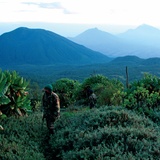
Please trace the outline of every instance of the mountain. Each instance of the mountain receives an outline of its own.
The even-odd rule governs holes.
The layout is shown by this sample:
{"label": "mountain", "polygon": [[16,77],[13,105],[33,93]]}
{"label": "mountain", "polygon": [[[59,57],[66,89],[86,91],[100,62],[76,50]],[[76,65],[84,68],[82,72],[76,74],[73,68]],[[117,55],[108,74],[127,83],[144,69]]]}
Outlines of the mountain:
{"label": "mountain", "polygon": [[143,25],[139,26],[135,29],[131,29],[123,33],[117,35],[113,35],[107,32],[101,31],[95,28],[87,30],[84,32],[75,37],[69,38],[71,40],[75,42],[83,45],[89,48],[100,52],[110,57],[117,57],[129,55],[137,56],[141,58],[143,58],[160,57],[160,30],[151,26],[147,25]]}
{"label": "mountain", "polygon": [[154,27],[144,24],[139,26],[135,29],[131,29],[125,32],[118,35],[118,37],[119,37],[130,42],[138,44],[147,45],[155,47],[160,48],[160,30]]}
{"label": "mountain", "polygon": [[102,63],[110,61],[110,58],[101,53],[94,51],[83,46],[75,43],[62,36],[59,35],[53,32],[42,29],[31,29],[23,27],[21,27],[9,32],[5,33],[0,36],[0,64],[6,64],[4,65],[15,64],[34,64],[38,65],[47,64],[83,64]]}
{"label": "mountain", "polygon": [[68,38],[70,39],[81,44],[85,44],[89,46],[94,46],[93,43],[97,45],[95,46],[101,45],[107,43],[114,43],[112,42],[116,43],[118,42],[118,38],[115,36],[107,32],[102,31],[97,28],[92,28],[94,29],[89,29],[85,31],[77,36],[73,38]]}
{"label": "mountain", "polygon": [[74,42],[85,46],[96,51],[98,51],[105,54],[106,55],[115,57],[117,56],[119,56],[115,54],[121,50],[121,52],[125,51],[122,49],[125,48],[125,43],[123,43],[123,41],[117,37],[107,32],[99,30],[98,28],[92,28],[87,30],[75,37],[68,37],[68,39],[72,40]]}

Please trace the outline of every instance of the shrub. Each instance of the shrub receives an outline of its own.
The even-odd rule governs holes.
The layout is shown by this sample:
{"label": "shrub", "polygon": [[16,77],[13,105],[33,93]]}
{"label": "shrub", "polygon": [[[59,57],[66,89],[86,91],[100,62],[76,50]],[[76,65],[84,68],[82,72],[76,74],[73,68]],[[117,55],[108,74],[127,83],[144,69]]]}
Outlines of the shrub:
{"label": "shrub", "polygon": [[0,132],[0,159],[3,160],[30,160],[36,160],[36,159],[40,160],[44,160],[45,158],[41,149],[42,141],[45,128],[42,131],[41,120],[41,116],[38,114],[32,114],[27,117],[21,117],[19,118],[11,117],[1,120],[2,125],[4,126],[4,130]]}
{"label": "shrub", "polygon": [[124,92],[124,101],[123,106],[129,109],[134,110],[138,112],[146,115],[151,118],[154,122],[158,123],[159,119],[159,116],[156,116],[160,114],[160,80],[158,77],[150,75],[151,74],[145,74],[144,76],[141,80],[135,81],[131,84],[129,88]]}
{"label": "shrub", "polygon": [[108,106],[100,108],[78,113],[70,116],[63,116],[56,122],[55,129],[55,134],[51,138],[50,142],[52,149],[52,155],[60,159],[109,159],[121,159],[125,160],[132,159],[158,159],[160,155],[160,138],[159,140],[160,132],[160,128],[146,117],[137,115],[137,114],[126,109],[119,107],[106,107]]}
{"label": "shrub", "polygon": [[79,90],[79,94],[77,94],[77,100],[79,100],[83,99],[82,104],[87,105],[88,103],[88,101],[85,90],[86,90],[87,86],[90,86],[93,91],[94,91],[97,96],[97,104],[98,106],[107,105],[120,105],[122,102],[122,98],[121,94],[123,90],[123,85],[120,81],[116,80],[115,79],[111,80],[106,77],[102,75],[94,75],[90,77],[85,79],[83,83],[81,84],[81,88]]}
{"label": "shrub", "polygon": [[74,104],[75,102],[75,93],[78,88],[80,84],[78,81],[72,80],[67,78],[63,78],[61,79],[56,81],[53,85],[53,91],[57,93],[59,96],[60,100],[61,104],[60,102],[62,108],[64,107],[68,107]]}

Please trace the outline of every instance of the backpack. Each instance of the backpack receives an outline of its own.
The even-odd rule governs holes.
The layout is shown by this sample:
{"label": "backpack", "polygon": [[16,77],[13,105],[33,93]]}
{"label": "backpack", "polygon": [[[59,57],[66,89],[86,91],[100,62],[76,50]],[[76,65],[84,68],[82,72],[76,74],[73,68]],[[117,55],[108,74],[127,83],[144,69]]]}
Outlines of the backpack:
{"label": "backpack", "polygon": [[97,98],[98,97],[94,94],[96,93],[92,93],[89,97],[90,100],[96,100]]}

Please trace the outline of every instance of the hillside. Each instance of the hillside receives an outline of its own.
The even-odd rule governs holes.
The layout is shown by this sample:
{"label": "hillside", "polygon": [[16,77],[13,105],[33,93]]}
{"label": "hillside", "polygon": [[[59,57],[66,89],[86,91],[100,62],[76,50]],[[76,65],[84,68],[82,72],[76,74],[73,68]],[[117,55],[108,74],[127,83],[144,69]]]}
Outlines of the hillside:
{"label": "hillside", "polygon": [[75,37],[69,38],[71,40],[75,42],[83,45],[89,48],[100,52],[103,53],[108,56],[113,57],[117,57],[130,55],[137,56],[141,58],[145,58],[160,57],[160,30],[151,26],[147,25],[141,25],[134,29],[131,29],[123,33],[117,35],[113,35],[107,32],[102,31],[96,28],[89,29],[80,34]]}
{"label": "hillside", "polygon": [[109,33],[102,31],[97,28],[92,28],[94,29],[89,29],[84,32],[73,38],[69,38],[69,39],[74,41],[75,42],[79,43],[83,45],[84,44],[89,47],[95,47],[95,50],[99,45],[101,46],[107,44],[105,43],[115,44],[118,42],[118,38],[115,36]]}
{"label": "hillside", "polygon": [[160,58],[154,58],[144,59],[134,56],[126,56],[122,57],[118,57],[114,59],[108,63],[94,64],[76,66],[74,65],[23,65],[5,66],[1,67],[3,71],[4,70],[15,70],[19,72],[22,76],[28,79],[32,82],[35,82],[42,87],[48,83],[54,82],[55,81],[61,78],[69,78],[75,80],[77,80],[81,82],[86,78],[96,74],[101,74],[107,76],[108,78],[112,78],[117,79],[124,83],[125,83],[126,79],[126,66],[128,67],[129,81],[130,82],[137,80],[143,77],[145,72],[146,73],[147,73],[155,75],[159,77],[160,77]]}
{"label": "hillside", "polygon": [[41,29],[31,29],[22,27],[14,30],[10,32],[2,34],[0,37],[0,58],[1,56],[0,63],[1,65],[22,64],[44,65],[53,64],[51,65],[58,64],[83,64],[102,63],[110,61],[110,58],[98,52],[96,52],[81,45],[75,43],[53,32]]}
{"label": "hillside", "polygon": [[75,37],[69,37],[68,39],[72,40],[74,42],[85,46],[96,51],[98,51],[105,54],[106,55],[113,57],[120,56],[116,53],[122,52],[125,52],[124,47],[125,49],[125,44],[122,40],[115,36],[107,32],[99,30],[98,28],[93,28],[89,29],[80,34]]}
{"label": "hillside", "polygon": [[[114,65],[121,65],[119,66],[123,65],[128,66],[126,65],[132,66],[130,65],[136,66],[137,65],[141,65],[145,60],[140,58],[136,56],[126,56],[122,57],[118,57],[113,60],[110,62],[108,63],[113,66]],[[159,58],[154,58],[157,59]],[[147,62],[146,65],[148,64]]]}

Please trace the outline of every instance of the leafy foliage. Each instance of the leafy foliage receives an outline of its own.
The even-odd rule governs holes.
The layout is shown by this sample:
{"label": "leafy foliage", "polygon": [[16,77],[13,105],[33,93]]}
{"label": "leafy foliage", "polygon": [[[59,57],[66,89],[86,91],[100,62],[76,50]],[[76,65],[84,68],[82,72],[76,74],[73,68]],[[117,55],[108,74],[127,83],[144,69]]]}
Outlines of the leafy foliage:
{"label": "leafy foliage", "polygon": [[105,107],[100,107],[102,108],[82,112],[69,116],[62,116],[57,122],[55,128],[55,134],[51,138],[52,153],[53,155],[57,154],[57,158],[66,160],[69,159],[124,159],[157,159],[160,155],[160,143],[159,139],[160,133],[160,128],[148,119],[142,116],[139,116],[133,112],[120,107]]}
{"label": "leafy foliage", "polygon": [[123,85],[120,81],[113,79],[111,80],[106,77],[102,75],[94,75],[90,77],[85,79],[83,83],[82,82],[81,87],[80,89],[78,94],[77,92],[77,100],[83,99],[82,104],[86,104],[88,103],[87,101],[86,90],[87,86],[90,86],[93,90],[97,96],[97,104],[98,106],[107,105],[117,105],[121,104],[122,100],[121,92],[123,91]]}
{"label": "leafy foliage", "polygon": [[131,109],[135,109],[141,112],[147,112],[147,111],[155,109],[158,110],[160,109],[160,80],[158,77],[150,75],[151,74],[146,74],[145,73],[144,78],[140,79],[142,80],[135,81],[131,84],[129,88],[125,91],[124,96],[124,106]]}
{"label": "leafy foliage", "polygon": [[21,116],[26,113],[26,111],[30,110],[30,101],[28,95],[28,91],[27,93],[28,88],[27,88],[29,83],[23,77],[19,76],[17,72],[15,71],[11,71],[13,72],[6,71],[4,72],[0,71],[0,111],[8,116],[15,114]]}
{"label": "leafy foliage", "polygon": [[56,81],[53,85],[53,91],[54,91],[59,95],[61,102],[61,107],[66,107],[70,106],[74,104],[76,100],[75,99],[75,93],[77,90],[80,84],[78,81],[72,80],[67,78],[63,78],[61,79]]}
{"label": "leafy foliage", "polygon": [[46,130],[41,128],[41,115],[37,114],[32,115],[25,117],[16,118],[12,116],[5,119],[1,120],[2,125],[5,126],[4,130],[0,132],[0,159],[3,160],[30,160],[34,160],[38,159],[41,160],[45,160],[45,158],[41,149],[41,144],[42,146],[44,136],[43,136]]}

